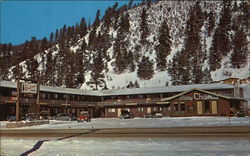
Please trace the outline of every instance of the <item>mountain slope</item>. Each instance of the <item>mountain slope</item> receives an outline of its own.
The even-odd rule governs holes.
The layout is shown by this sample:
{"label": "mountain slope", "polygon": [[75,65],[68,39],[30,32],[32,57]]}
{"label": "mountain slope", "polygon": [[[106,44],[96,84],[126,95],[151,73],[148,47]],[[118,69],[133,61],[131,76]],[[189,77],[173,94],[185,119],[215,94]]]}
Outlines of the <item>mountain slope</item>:
{"label": "mountain slope", "polygon": [[[169,86],[173,80],[172,75],[168,73],[170,68],[175,69],[183,68],[189,70],[186,66],[175,67],[173,64],[174,56],[182,51],[186,47],[188,22],[191,21],[190,12],[197,3],[185,1],[181,2],[175,1],[161,1],[148,5],[140,5],[131,9],[117,9],[111,14],[109,22],[105,21],[105,17],[88,29],[86,34],[82,37],[78,34],[68,39],[63,38],[52,47],[36,55],[33,60],[27,60],[19,63],[20,69],[24,77],[31,78],[41,77],[43,84],[69,87],[85,89],[101,89],[106,85],[109,89],[122,88],[127,86],[131,80],[131,83],[137,81],[141,87],[166,86],[166,82]],[[209,63],[209,58],[213,41],[215,36],[216,29],[220,27],[220,23],[224,6],[223,2],[215,1],[213,2],[200,3],[199,6],[203,12],[203,18],[199,32],[201,47],[201,51],[205,54],[202,58],[201,69],[203,73],[208,73],[208,77],[211,76],[211,81],[217,81],[231,77],[241,78],[245,78],[249,77],[249,61],[238,68],[233,67],[231,61],[232,49],[225,55],[221,55],[221,66],[214,70],[210,70],[213,64]],[[169,28],[169,33],[171,44],[171,49],[166,58],[167,63],[165,70],[159,70],[157,66],[158,59],[157,56],[157,46],[159,45],[160,27],[165,19]],[[143,56],[148,57],[153,64],[154,73],[150,79],[145,79],[139,78],[137,73],[139,64]],[[237,20],[240,15],[245,13],[240,9],[241,3],[239,3],[235,11],[233,2],[230,7],[232,16],[231,21]],[[147,33],[144,43],[142,40],[143,31],[142,30],[142,12],[146,9],[146,15]],[[208,14],[212,11],[214,19],[214,26],[209,33],[209,26],[210,28]],[[13,66],[9,71],[8,79],[14,79],[16,74],[12,71],[18,66]],[[232,27],[228,32],[229,36],[234,36],[235,32]],[[37,62],[36,72],[30,69]],[[129,21],[128,27],[126,29],[126,16]],[[186,60],[193,60],[192,55],[186,58]],[[79,81],[79,75],[85,77]],[[248,33],[247,40],[249,43],[250,38]],[[37,75],[32,75],[32,73],[40,73]],[[149,69],[144,69],[146,74]],[[233,37],[229,37],[232,43]],[[187,83],[193,83],[191,79]],[[243,32],[248,32],[245,28]]]}

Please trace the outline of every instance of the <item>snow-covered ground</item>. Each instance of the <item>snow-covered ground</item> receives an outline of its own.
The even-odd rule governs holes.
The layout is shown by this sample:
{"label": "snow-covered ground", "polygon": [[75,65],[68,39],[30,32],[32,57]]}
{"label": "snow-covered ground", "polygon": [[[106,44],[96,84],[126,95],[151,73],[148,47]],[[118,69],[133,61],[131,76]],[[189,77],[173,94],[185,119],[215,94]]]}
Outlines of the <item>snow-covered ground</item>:
{"label": "snow-covered ground", "polygon": [[[149,138],[71,138],[63,140],[57,140],[57,138],[50,138],[42,144],[39,149],[30,153],[29,156],[128,156],[158,156],[177,155],[179,156],[186,155],[205,156],[203,155],[237,156],[241,155],[244,156],[248,156],[250,153],[250,143],[249,139],[245,139],[221,138],[220,139],[216,138]],[[33,148],[34,144],[39,140],[37,139],[9,138],[1,138],[1,154],[4,156],[15,156],[24,153]]]}
{"label": "snow-covered ground", "polygon": [[[219,126],[242,125],[249,125],[250,127],[250,117],[239,118],[235,117],[230,117],[230,121],[228,117],[174,117],[176,118],[170,117],[166,117],[162,118],[138,118],[130,119],[108,118],[104,118],[92,119],[92,122],[77,123],[77,121],[62,121],[50,120],[49,124],[33,126],[31,127],[24,127],[20,129],[79,129],[100,128],[151,128],[166,127],[197,126]],[[1,121],[1,129],[6,129],[6,125],[7,121]]]}
{"label": "snow-covered ground", "polygon": [[[58,138],[60,137],[42,138],[2,137],[0,141],[0,155],[7,156],[14,156],[23,154],[28,152],[30,156],[128,156],[145,156],[188,155],[202,156],[205,155],[228,155],[233,156],[242,155],[246,156],[250,155],[250,138],[244,138],[183,138],[179,137],[175,138],[171,137],[167,137],[163,138],[159,137],[154,138],[146,137],[147,138],[139,137],[112,137],[108,138],[106,137],[102,138],[98,137],[94,138],[83,137]],[[241,125],[250,125],[250,117],[241,118],[231,117],[229,125],[229,117],[177,117],[175,118],[140,118],[128,119],[106,118],[92,119],[92,122],[77,123],[76,121],[59,121],[51,120],[50,124],[20,128],[23,129],[58,129],[103,128],[137,128],[169,127],[192,126],[218,126]],[[1,129],[6,129],[6,125],[7,121],[1,121]],[[36,148],[34,147],[38,147],[37,150],[31,150]]]}

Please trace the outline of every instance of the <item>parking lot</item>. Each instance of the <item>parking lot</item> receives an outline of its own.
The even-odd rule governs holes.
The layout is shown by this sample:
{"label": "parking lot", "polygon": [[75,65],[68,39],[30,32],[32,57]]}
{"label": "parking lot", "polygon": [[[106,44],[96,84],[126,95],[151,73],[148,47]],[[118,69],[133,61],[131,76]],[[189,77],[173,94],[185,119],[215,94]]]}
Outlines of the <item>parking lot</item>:
{"label": "parking lot", "polygon": [[[40,125],[28,127],[22,127],[22,129],[78,129],[103,128],[149,128],[172,127],[178,127],[201,126],[230,126],[245,125],[249,125],[250,127],[250,117],[242,117],[244,118],[233,117],[227,118],[229,117],[177,117],[173,118],[165,117],[163,118],[134,118],[130,119],[108,118],[94,118],[89,122],[83,122],[79,123],[76,121],[69,121],[51,120],[50,119],[49,124]],[[6,123],[8,123],[8,121],[1,121],[0,124],[1,122],[0,128],[2,129],[6,129]],[[22,121],[25,122],[30,122],[28,121]]]}

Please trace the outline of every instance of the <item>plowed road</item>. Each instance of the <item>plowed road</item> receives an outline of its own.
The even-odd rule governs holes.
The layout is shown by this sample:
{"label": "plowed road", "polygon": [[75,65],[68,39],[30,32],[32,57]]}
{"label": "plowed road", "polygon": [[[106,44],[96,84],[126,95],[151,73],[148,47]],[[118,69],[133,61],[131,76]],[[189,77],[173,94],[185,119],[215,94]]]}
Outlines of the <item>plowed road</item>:
{"label": "plowed road", "polygon": [[182,127],[160,128],[121,128],[99,129],[35,129],[29,130],[25,129],[21,129],[1,130],[1,136],[4,137],[60,137],[64,138],[77,137],[250,137],[250,126],[215,126],[213,127]]}

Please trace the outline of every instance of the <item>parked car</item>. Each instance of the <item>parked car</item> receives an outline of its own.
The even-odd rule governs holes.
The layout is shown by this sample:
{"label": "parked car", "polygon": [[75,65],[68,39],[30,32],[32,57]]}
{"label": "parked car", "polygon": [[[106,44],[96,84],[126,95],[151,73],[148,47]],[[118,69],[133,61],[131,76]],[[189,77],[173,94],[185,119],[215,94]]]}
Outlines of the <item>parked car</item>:
{"label": "parked car", "polygon": [[165,114],[160,111],[157,111],[152,113],[153,118],[161,118],[165,116]]}
{"label": "parked car", "polygon": [[14,115],[10,115],[12,116],[8,116],[7,115],[6,120],[10,122],[15,121],[16,121],[16,116]]}
{"label": "parked car", "polygon": [[72,121],[73,119],[72,115],[70,114],[62,113],[57,114],[56,116],[52,116],[51,119],[53,120],[57,120],[68,121]]}
{"label": "parked car", "polygon": [[21,117],[22,120],[29,121],[35,120],[35,116],[27,114],[25,116]]}
{"label": "parked car", "polygon": [[127,111],[121,111],[120,119],[127,119],[134,118],[134,116],[131,112]]}
{"label": "parked car", "polygon": [[152,118],[154,116],[150,113],[146,113],[144,116],[144,118]]}
{"label": "parked car", "polygon": [[243,111],[239,111],[235,113],[235,116],[238,117],[245,117],[245,113]]}
{"label": "parked car", "polygon": [[83,111],[81,112],[80,113],[80,114],[77,118],[78,123],[81,122],[88,121],[86,122],[91,122],[91,117],[87,111]]}
{"label": "parked car", "polygon": [[[35,119],[35,118],[27,114],[25,115],[20,116],[19,120],[31,121]],[[7,115],[6,120],[11,122],[13,121],[16,121],[16,115],[10,115],[12,116],[8,116]]]}

